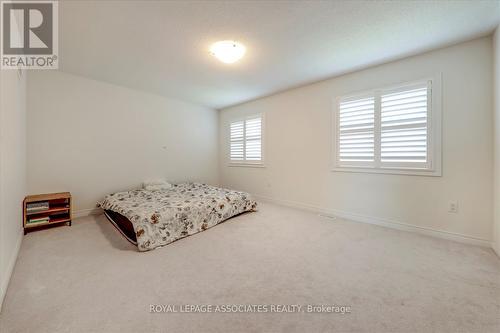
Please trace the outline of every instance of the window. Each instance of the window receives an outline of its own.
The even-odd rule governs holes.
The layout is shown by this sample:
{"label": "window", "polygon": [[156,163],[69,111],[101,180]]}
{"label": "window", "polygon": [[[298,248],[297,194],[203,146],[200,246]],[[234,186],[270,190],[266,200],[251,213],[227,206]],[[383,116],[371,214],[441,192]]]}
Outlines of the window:
{"label": "window", "polygon": [[426,80],[410,84],[406,84],[391,88],[380,89],[358,95],[339,98],[336,103],[334,118],[335,129],[334,142],[334,171],[357,171],[430,175],[440,176],[441,160],[440,146],[441,142],[440,123],[440,100],[439,96],[440,88],[436,80]]}
{"label": "window", "polygon": [[230,150],[229,148],[230,161],[232,164],[253,165],[262,165],[263,161],[262,146],[263,137],[262,134],[262,127],[263,119],[262,115],[254,115],[240,120],[234,121],[230,123]]}

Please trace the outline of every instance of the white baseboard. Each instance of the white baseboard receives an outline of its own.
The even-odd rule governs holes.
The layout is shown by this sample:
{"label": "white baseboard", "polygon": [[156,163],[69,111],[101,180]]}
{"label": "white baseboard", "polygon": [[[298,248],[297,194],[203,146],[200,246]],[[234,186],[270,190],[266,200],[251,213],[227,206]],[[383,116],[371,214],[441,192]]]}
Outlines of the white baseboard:
{"label": "white baseboard", "polygon": [[492,247],[495,253],[500,257],[500,245],[498,241],[497,242],[493,241],[492,243]]}
{"label": "white baseboard", "polygon": [[347,219],[352,221],[376,225],[399,230],[406,231],[449,240],[458,241],[458,242],[492,248],[494,244],[489,240],[476,238],[456,233],[424,227],[404,223],[387,219],[374,217],[343,211],[323,208],[307,204],[292,201],[276,199],[263,196],[255,195],[254,197],[258,200],[277,204],[294,208],[297,208],[327,216],[337,217]]}
{"label": "white baseboard", "polygon": [[94,215],[99,215],[103,213],[103,210],[100,208],[91,208],[89,209],[84,209],[76,211],[75,210],[72,214],[72,217],[73,219],[87,216]]}
{"label": "white baseboard", "polygon": [[15,266],[22,242],[23,236],[23,231],[22,229],[18,235],[18,238],[15,245],[14,251],[9,259],[5,274],[2,281],[0,281],[1,285],[0,286],[0,313],[2,308],[3,303],[13,271]]}

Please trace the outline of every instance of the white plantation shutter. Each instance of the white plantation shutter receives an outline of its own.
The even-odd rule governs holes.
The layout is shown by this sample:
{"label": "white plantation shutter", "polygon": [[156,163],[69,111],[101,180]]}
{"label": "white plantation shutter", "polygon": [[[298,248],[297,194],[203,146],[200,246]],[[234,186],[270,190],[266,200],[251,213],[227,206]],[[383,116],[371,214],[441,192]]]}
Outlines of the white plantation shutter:
{"label": "white plantation shutter", "polygon": [[237,163],[247,163],[258,164],[262,162],[262,116],[259,115],[246,118],[246,119],[233,122],[230,125],[230,161]]}
{"label": "white plantation shutter", "polygon": [[339,108],[338,129],[339,134],[338,147],[338,157],[340,164],[351,165],[361,164],[359,162],[374,162],[374,116],[375,112],[374,105],[374,97],[372,97],[358,98],[345,100],[340,102]]}
{"label": "white plantation shutter", "polygon": [[[440,123],[440,113],[432,113],[432,80],[403,85],[395,88],[377,90],[361,95],[341,98],[338,102],[335,117],[336,128],[335,143],[335,167],[342,168],[390,169],[409,170],[436,171],[436,175],[440,174],[440,170],[434,170],[431,164],[433,157],[439,158],[440,154],[436,147],[440,147],[440,132],[433,133],[432,122],[436,121],[436,132]],[[430,142],[433,137],[436,142]],[[438,164],[440,169],[440,158]]]}
{"label": "white plantation shutter", "polygon": [[262,120],[260,116],[252,119],[247,119],[245,122],[245,159],[248,161],[261,161],[261,148],[262,144],[261,135],[261,130]]}
{"label": "white plantation shutter", "polygon": [[233,161],[244,161],[244,121],[237,121],[239,122],[234,122],[230,124],[230,159]]}
{"label": "white plantation shutter", "polygon": [[420,84],[381,93],[381,162],[389,167],[393,165],[402,167],[406,166],[425,167],[428,161],[428,93],[430,87],[427,82]]}

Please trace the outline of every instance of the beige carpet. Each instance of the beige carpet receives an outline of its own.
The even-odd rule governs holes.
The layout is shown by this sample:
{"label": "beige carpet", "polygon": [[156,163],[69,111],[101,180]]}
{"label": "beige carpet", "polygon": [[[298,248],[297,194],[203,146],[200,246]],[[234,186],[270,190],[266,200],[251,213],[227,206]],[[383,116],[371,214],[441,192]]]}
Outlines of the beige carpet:
{"label": "beige carpet", "polygon": [[[25,237],[0,318],[1,332],[302,332],[500,332],[500,260],[491,250],[374,226],[339,220],[335,221],[306,212],[263,203],[259,212],[240,216],[207,231],[184,239],[152,252],[138,253],[102,216],[77,219],[72,227],[61,227],[29,234]],[[150,313],[150,304],[217,304],[334,304],[351,306],[351,314],[311,313]]]}

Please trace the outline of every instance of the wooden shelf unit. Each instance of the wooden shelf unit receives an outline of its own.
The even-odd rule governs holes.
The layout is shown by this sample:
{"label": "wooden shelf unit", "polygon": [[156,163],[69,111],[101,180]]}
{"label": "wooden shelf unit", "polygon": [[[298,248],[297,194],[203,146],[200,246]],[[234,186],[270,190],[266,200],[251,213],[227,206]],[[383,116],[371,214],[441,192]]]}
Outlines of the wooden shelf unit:
{"label": "wooden shelf unit", "polygon": [[[70,192],[64,192],[60,193],[56,193],[35,195],[30,195],[25,198],[23,202],[23,222],[24,234],[26,234],[29,230],[43,226],[66,223],[71,227],[72,213],[72,198]],[[31,212],[27,211],[28,204],[38,202],[49,202],[49,209],[41,211]],[[46,217],[50,218],[48,222],[29,223],[30,219],[44,218]]]}

